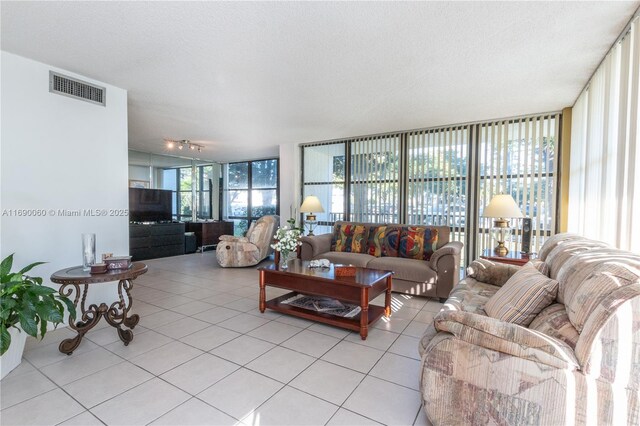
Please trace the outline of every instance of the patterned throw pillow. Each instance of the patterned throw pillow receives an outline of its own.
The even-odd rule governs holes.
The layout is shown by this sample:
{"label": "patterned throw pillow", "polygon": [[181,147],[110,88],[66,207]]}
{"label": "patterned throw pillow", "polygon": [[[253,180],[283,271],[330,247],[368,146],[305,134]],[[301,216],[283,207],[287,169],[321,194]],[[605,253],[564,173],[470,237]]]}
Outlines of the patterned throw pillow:
{"label": "patterned throw pillow", "polygon": [[526,264],[517,271],[486,303],[484,309],[488,316],[504,321],[527,327],[540,312],[555,300],[558,289],[558,282],[543,275],[531,264]]}
{"label": "patterned throw pillow", "polygon": [[398,252],[402,227],[394,226],[387,226],[385,232],[384,243],[382,247],[382,257],[398,257]]}
{"label": "patterned throw pillow", "polygon": [[336,225],[332,239],[331,251],[341,252],[364,253],[367,249],[368,228],[364,225],[346,224],[339,224],[341,225]]}
{"label": "patterned throw pillow", "polygon": [[381,257],[383,252],[384,246],[386,227],[384,224],[380,226],[374,226],[370,228],[367,245],[367,253],[372,256]]}
{"label": "patterned throw pillow", "polygon": [[429,260],[434,252],[437,248],[438,234],[437,230],[433,228],[408,226],[402,228],[398,251],[399,257],[423,260]]}

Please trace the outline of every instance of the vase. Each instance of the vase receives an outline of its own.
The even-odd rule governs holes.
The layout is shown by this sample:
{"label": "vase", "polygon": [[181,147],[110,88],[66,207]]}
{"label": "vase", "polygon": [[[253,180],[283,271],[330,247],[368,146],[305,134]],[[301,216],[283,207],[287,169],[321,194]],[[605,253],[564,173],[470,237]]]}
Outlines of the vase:
{"label": "vase", "polygon": [[86,234],[82,234],[82,259],[83,261],[82,266],[84,271],[90,271],[92,266],[96,260],[96,235],[92,233],[88,233]]}
{"label": "vase", "polygon": [[279,265],[278,265],[280,270],[284,270],[288,268],[288,262],[290,253],[286,251],[280,251]]}
{"label": "vase", "polygon": [[8,349],[0,358],[0,379],[4,377],[21,363],[27,336],[27,333],[14,327],[10,327],[8,331],[11,337],[11,342]]}

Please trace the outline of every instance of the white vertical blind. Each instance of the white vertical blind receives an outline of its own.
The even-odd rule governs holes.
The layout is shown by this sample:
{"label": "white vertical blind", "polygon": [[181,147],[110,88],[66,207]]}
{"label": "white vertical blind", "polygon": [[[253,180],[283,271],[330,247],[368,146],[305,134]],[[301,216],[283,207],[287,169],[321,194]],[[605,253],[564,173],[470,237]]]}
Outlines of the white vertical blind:
{"label": "white vertical blind", "polygon": [[350,196],[350,220],[361,222],[388,223],[399,223],[399,209],[400,139],[400,134],[387,135],[368,137],[352,141],[350,159],[351,163]]}
{"label": "white vertical blind", "polygon": [[[478,235],[476,248],[479,254],[483,249],[493,247],[497,244],[492,240],[489,231],[492,226],[492,219],[482,217],[483,210],[495,194],[511,194],[525,216],[532,219],[532,227],[531,252],[537,252],[547,236],[552,235],[555,229],[557,174],[556,152],[558,143],[560,114],[548,115],[536,116],[479,124],[479,158],[477,186],[478,196],[478,229],[473,231]],[[522,221],[512,218],[511,225],[515,230],[512,240],[507,245],[510,250],[521,251]]]}
{"label": "white vertical blind", "polygon": [[[640,208],[640,151],[637,146],[638,128],[640,121],[640,99],[638,95],[640,80],[640,16],[632,22],[629,32],[611,50],[595,73],[588,87],[578,98],[573,107],[572,124],[571,161],[569,191],[569,212],[568,225],[569,231],[606,242],[623,249],[640,252],[640,224],[637,219]],[[636,214],[635,222],[633,215],[634,210]]]}

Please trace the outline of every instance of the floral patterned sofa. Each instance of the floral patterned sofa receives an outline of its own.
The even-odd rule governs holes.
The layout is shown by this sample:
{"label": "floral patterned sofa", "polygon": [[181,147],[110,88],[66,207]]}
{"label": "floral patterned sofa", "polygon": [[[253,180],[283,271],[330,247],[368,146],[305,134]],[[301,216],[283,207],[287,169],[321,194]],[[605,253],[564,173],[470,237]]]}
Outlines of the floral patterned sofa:
{"label": "floral patterned sofa", "polygon": [[350,264],[362,267],[394,271],[393,284],[393,291],[423,296],[445,299],[459,279],[460,255],[463,243],[449,241],[450,228],[446,226],[428,226],[362,223],[339,221],[334,224],[334,232],[322,235],[302,237],[301,260],[326,259],[335,264]]}
{"label": "floral patterned sofa", "polygon": [[527,327],[489,317],[485,311],[491,299],[522,268],[483,260],[471,262],[466,278],[460,282],[421,339],[421,387],[426,414],[434,425],[483,424],[533,424],[537,425],[592,424],[640,424],[640,256],[611,248],[602,243],[571,234],[559,234],[547,239],[540,252],[536,268],[558,282],[555,300],[538,314]]}
{"label": "floral patterned sofa", "polygon": [[252,222],[251,226],[244,237],[237,237],[229,235],[224,235],[220,237],[216,249],[216,258],[220,266],[225,267],[244,267],[256,265],[272,253],[273,249],[270,246],[279,223],[279,216],[275,215],[269,215],[262,217],[256,221]]}

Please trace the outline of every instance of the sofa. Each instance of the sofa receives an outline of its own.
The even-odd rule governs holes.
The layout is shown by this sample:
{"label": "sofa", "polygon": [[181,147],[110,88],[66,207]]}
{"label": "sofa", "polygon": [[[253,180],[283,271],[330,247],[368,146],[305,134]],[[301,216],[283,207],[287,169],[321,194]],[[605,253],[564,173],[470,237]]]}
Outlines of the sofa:
{"label": "sofa", "polygon": [[260,218],[251,224],[244,237],[238,237],[230,235],[223,235],[219,237],[219,242],[216,248],[216,257],[218,264],[222,267],[243,267],[254,266],[274,252],[270,246],[279,223],[279,216],[275,215],[268,215]]}
{"label": "sofa", "polygon": [[415,295],[439,298],[443,300],[449,295],[450,291],[459,280],[460,256],[464,244],[449,240],[451,230],[445,226],[428,226],[362,223],[339,221],[334,224],[333,233],[302,237],[300,256],[301,260],[326,259],[335,264],[349,264],[361,267],[394,271],[393,291]]}
{"label": "sofa", "polygon": [[[540,251],[538,261],[521,267],[478,260],[471,263],[467,276],[454,288],[444,306],[427,329],[419,344],[421,358],[420,383],[426,415],[434,425],[489,424],[581,425],[586,424],[611,425],[640,424],[640,255],[611,248],[603,243],[571,234],[558,234],[547,239]],[[557,284],[555,298],[525,326],[501,320],[488,315],[499,290],[517,283],[516,277],[527,272],[522,268],[534,268]],[[528,291],[531,282],[522,281],[523,291]]]}

